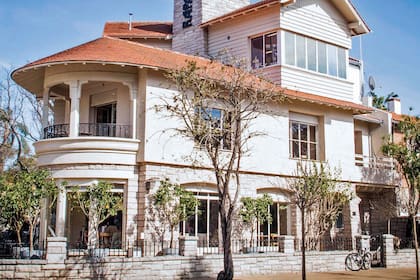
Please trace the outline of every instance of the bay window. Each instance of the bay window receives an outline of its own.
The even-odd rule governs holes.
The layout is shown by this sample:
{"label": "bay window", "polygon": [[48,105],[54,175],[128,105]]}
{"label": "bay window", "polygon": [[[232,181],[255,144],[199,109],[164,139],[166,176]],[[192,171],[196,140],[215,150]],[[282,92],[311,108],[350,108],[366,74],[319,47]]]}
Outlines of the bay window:
{"label": "bay window", "polygon": [[325,43],[314,39],[308,38],[304,36],[289,32],[284,32],[284,48],[285,46],[284,58],[285,64],[317,72],[328,75],[345,79],[347,78],[347,58],[345,49],[334,45]]}
{"label": "bay window", "polygon": [[271,33],[256,37],[251,39],[251,64],[253,69],[267,66],[277,64],[277,33],[273,32],[275,33]]}

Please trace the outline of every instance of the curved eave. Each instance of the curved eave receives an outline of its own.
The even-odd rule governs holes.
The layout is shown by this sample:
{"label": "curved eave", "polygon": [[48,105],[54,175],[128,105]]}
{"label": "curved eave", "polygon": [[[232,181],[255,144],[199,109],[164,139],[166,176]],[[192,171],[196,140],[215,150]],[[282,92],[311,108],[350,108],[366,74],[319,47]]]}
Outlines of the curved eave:
{"label": "curved eave", "polygon": [[12,79],[18,84],[26,90],[38,96],[42,95],[44,85],[43,84],[44,78],[45,68],[54,66],[58,65],[81,64],[79,65],[96,64],[105,66],[108,65],[115,65],[123,67],[135,67],[141,69],[145,68],[155,70],[168,70],[154,66],[142,64],[137,64],[126,62],[111,61],[95,60],[72,60],[70,61],[55,61],[34,65],[30,65],[21,67],[13,71],[11,74]]}

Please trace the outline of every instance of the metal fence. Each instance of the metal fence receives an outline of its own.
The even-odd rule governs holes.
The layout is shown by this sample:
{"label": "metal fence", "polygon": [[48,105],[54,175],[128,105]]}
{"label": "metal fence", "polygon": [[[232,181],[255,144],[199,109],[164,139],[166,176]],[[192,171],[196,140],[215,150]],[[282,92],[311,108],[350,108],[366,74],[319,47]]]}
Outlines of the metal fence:
{"label": "metal fence", "polygon": [[[305,247],[306,251],[345,251],[352,250],[354,241],[352,238],[343,238],[320,238],[319,239],[309,238],[305,240]],[[295,251],[300,252],[302,244],[300,239],[295,239]]]}
{"label": "metal fence", "polygon": [[37,242],[33,247],[32,252],[28,244],[20,244],[15,242],[3,241],[0,244],[0,259],[45,259],[46,255],[46,242]]}

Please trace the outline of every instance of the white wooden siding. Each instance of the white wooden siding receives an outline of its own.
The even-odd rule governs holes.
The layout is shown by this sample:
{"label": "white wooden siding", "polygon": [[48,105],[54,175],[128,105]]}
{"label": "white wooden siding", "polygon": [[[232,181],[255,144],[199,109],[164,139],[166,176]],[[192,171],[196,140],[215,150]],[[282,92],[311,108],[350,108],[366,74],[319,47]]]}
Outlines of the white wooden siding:
{"label": "white wooden siding", "polygon": [[279,65],[274,65],[270,66],[255,70],[256,75],[260,75],[267,79],[276,84],[281,84],[281,66]]}
{"label": "white wooden siding", "polygon": [[209,26],[208,39],[208,48],[210,56],[217,57],[221,50],[229,50],[231,54],[238,58],[244,58],[249,60],[250,50],[249,38],[256,35],[271,31],[278,30],[280,23],[280,8],[276,7],[272,7],[272,8],[240,17],[235,19],[229,20],[223,23],[219,23],[213,26]]}
{"label": "white wooden siding", "polygon": [[351,40],[350,31],[347,26],[346,22],[341,15],[328,0],[297,0],[295,4],[288,6],[282,8],[280,18],[280,28],[305,35],[349,49],[351,48]]}
{"label": "white wooden siding", "polygon": [[333,98],[348,101],[353,101],[353,83],[349,81],[339,79],[320,74],[295,67],[284,65],[281,68],[281,85],[286,88]]}

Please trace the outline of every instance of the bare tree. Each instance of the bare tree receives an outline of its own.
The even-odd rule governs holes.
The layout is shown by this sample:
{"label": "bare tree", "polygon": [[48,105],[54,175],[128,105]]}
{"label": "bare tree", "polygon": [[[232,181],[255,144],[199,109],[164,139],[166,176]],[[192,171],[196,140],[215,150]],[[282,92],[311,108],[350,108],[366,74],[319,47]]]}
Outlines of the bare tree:
{"label": "bare tree", "polygon": [[41,122],[40,105],[34,96],[13,82],[10,75],[11,70],[3,68],[0,74],[0,171],[3,171],[6,163],[10,160],[17,162],[21,169],[27,169],[22,158],[31,153],[30,143],[40,139]]}
{"label": "bare tree", "polygon": [[308,233],[317,239],[324,233],[331,228],[336,219],[341,208],[349,199],[349,195],[344,188],[339,188],[338,184],[338,172],[331,172],[328,166],[324,166],[321,162],[319,166],[315,163],[306,163],[298,162],[295,178],[290,180],[289,187],[293,194],[292,203],[298,207],[301,213],[301,241],[302,263],[302,280],[306,280],[306,241]]}
{"label": "bare tree", "polygon": [[219,214],[221,222],[222,240],[224,252],[224,270],[219,273],[218,279],[232,279],[234,274],[231,245],[231,241],[233,221],[236,217],[241,187],[240,174],[242,158],[248,154],[249,150],[247,144],[253,138],[263,133],[252,127],[252,122],[261,114],[266,112],[269,104],[278,103],[283,100],[282,92],[278,90],[271,84],[244,71],[243,62],[233,59],[229,64],[237,67],[223,66],[217,62],[210,62],[206,65],[200,67],[194,62],[187,62],[186,66],[180,69],[168,72],[167,78],[175,83],[177,90],[170,98],[163,98],[163,104],[156,106],[156,110],[165,114],[170,118],[175,118],[181,121],[182,127],[174,128],[178,134],[193,141],[199,149],[194,149],[198,154],[203,155],[203,161],[194,163],[203,166],[210,167],[214,173],[219,197]]}

